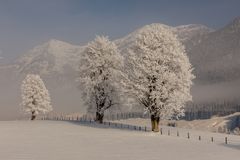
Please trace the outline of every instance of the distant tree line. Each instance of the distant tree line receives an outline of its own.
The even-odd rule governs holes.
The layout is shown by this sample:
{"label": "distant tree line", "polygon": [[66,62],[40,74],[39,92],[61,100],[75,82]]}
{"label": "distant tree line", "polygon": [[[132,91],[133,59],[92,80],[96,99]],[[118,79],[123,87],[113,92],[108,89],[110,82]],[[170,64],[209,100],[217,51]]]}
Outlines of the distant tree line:
{"label": "distant tree line", "polygon": [[188,103],[185,109],[185,114],[184,118],[185,120],[204,119],[208,119],[212,117],[213,116],[225,116],[236,112],[240,112],[240,106],[238,102],[239,101],[233,100],[235,101],[228,101],[224,100],[224,101],[213,102],[205,103]]}

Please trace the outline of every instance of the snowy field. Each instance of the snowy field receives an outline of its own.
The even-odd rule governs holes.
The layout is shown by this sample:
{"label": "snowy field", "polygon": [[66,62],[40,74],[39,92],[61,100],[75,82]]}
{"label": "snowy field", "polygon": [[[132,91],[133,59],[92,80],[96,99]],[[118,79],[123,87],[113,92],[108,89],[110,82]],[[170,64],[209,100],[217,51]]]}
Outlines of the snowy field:
{"label": "snowy field", "polygon": [[152,160],[167,159],[172,160],[176,159],[181,160],[216,160],[239,159],[240,145],[227,145],[194,140],[178,137],[162,135],[162,136],[158,133],[144,132],[115,129],[96,127],[84,126],[78,123],[58,121],[2,121],[0,124],[0,160],[80,160],[120,160],[124,159],[129,160]]}

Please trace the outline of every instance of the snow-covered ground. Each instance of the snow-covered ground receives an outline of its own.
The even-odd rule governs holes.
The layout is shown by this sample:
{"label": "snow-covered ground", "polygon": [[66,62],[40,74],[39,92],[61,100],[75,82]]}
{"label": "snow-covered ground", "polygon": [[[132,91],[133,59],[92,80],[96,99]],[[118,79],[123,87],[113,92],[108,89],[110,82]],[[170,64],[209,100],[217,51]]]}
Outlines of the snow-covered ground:
{"label": "snow-covered ground", "polygon": [[58,121],[2,121],[0,124],[0,160],[74,160],[78,159],[85,160],[120,160],[124,159],[129,160],[157,160],[161,159],[196,160],[218,160],[235,159],[239,158],[240,144],[232,145],[230,144],[226,145],[219,143],[212,143],[205,141],[201,141],[172,136],[161,135],[157,133],[132,131],[97,127],[84,126],[79,123]]}

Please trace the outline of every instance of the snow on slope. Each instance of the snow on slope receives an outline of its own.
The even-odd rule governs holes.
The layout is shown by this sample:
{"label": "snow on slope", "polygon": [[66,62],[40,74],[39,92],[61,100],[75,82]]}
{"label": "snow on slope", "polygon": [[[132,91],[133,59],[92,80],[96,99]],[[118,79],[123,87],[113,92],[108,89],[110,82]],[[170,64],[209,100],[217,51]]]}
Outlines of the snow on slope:
{"label": "snow on slope", "polygon": [[24,56],[17,60],[18,67],[20,72],[25,73],[37,73],[42,75],[43,74],[49,74],[53,72],[62,73],[64,72],[64,67],[68,66],[75,70],[77,69],[79,60],[80,60],[81,53],[84,47],[72,45],[68,43],[53,39],[41,45],[35,47],[27,53]]}
{"label": "snow on slope", "polygon": [[175,34],[177,34],[181,42],[182,41],[184,43],[189,43],[188,40],[189,42],[192,38],[196,37],[200,37],[214,31],[213,29],[209,28],[206,26],[199,24],[188,24],[190,25],[185,25],[177,26],[172,29]]}
{"label": "snow on slope", "polygon": [[4,121],[6,122],[0,122],[1,133],[0,131],[0,159],[5,160],[67,160],[65,159],[73,160],[77,159],[88,160],[120,160],[124,159],[129,160],[157,160],[162,159],[171,160],[175,159],[182,160],[218,160],[235,159],[239,158],[239,146],[224,145],[212,143],[208,143],[169,136],[161,136],[155,133],[147,132],[124,131],[124,130],[101,128],[82,126],[76,123],[49,121],[37,121],[33,122],[27,121]]}

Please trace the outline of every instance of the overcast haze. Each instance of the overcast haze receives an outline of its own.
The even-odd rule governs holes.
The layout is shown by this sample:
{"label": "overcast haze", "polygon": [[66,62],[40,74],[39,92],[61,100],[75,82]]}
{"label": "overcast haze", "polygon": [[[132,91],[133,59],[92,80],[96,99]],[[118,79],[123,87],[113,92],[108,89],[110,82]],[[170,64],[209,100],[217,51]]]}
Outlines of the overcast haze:
{"label": "overcast haze", "polygon": [[69,42],[75,44],[84,44],[95,37],[96,34],[100,34],[109,35],[110,39],[115,39],[121,37],[138,28],[144,25],[152,23],[162,23],[174,26],[193,23],[206,25],[212,28],[219,28],[223,26],[240,14],[240,1],[238,0],[190,0],[134,0],[49,0],[0,0],[0,57],[5,57],[5,61],[16,57],[35,46],[53,38]]}

